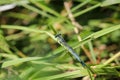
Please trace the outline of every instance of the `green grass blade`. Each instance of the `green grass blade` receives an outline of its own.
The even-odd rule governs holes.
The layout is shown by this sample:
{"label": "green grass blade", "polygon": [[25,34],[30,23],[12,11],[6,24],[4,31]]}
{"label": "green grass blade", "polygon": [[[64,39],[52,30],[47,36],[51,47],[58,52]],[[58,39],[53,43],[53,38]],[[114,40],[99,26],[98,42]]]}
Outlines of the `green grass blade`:
{"label": "green grass blade", "polygon": [[32,67],[30,67],[26,69],[20,74],[20,78],[24,79],[25,80],[30,76],[30,72],[31,74],[35,69]]}
{"label": "green grass blade", "polygon": [[94,64],[96,64],[96,56],[94,52],[92,42],[90,40],[88,43],[91,55],[91,56],[93,60]]}
{"label": "green grass blade", "polygon": [[101,75],[107,75],[111,76],[112,75],[116,76],[120,76],[120,72],[114,67],[104,67],[100,68],[102,67],[98,67],[102,65],[97,65],[95,69],[94,69],[96,73],[96,74]]}
{"label": "green grass blade", "polygon": [[17,0],[6,0],[8,1],[4,0],[0,0],[0,4],[2,5],[3,4],[9,4],[15,2]]}
{"label": "green grass blade", "polygon": [[19,19],[28,20],[32,20],[33,18],[33,17],[27,14],[20,13],[12,12],[8,12],[10,13],[6,14],[7,17],[11,17]]}
{"label": "green grass blade", "polygon": [[21,3],[22,6],[26,8],[35,12],[43,16],[48,17],[52,17],[52,16],[36,8],[32,6],[27,4],[23,4],[23,6]]}
{"label": "green grass blade", "polygon": [[85,0],[85,1],[74,7],[73,7],[71,11],[73,12],[85,5],[92,0]]}
{"label": "green grass blade", "polygon": [[29,61],[41,59],[43,57],[29,57],[25,58],[20,58],[12,60],[6,61],[2,64],[2,68],[3,68],[14,65],[18,64]]}
{"label": "green grass blade", "polygon": [[95,39],[103,36],[116,30],[120,29],[120,25],[116,25],[102,30],[101,30],[90,35],[84,39],[82,40],[86,40],[90,38],[93,39]]}
{"label": "green grass blade", "polygon": [[59,13],[58,13],[49,7],[44,4],[42,4],[41,0],[40,2],[33,0],[29,0],[38,7],[52,14],[56,16],[60,16]]}
{"label": "green grass blade", "polygon": [[103,36],[116,30],[120,29],[120,25],[116,25],[111,27],[110,27],[99,31],[92,34],[88,36],[78,43],[76,45],[74,48],[76,48],[84,44],[90,42],[88,41],[93,40]]}
{"label": "green grass blade", "polygon": [[0,53],[0,57],[3,57],[9,59],[17,59],[19,57],[16,55],[12,54]]}
{"label": "green grass blade", "polygon": [[75,75],[79,75],[79,77],[81,77],[87,75],[87,74],[86,70],[75,70],[77,71],[68,72],[64,73],[51,76],[49,76],[41,78],[35,79],[33,80],[44,80],[42,79],[48,80],[57,79],[67,77],[67,78],[71,77]]}
{"label": "green grass blade", "polygon": [[74,17],[77,17],[81,15],[94,9],[100,6],[102,4],[100,3],[97,4],[91,7],[86,9],[74,14]]}
{"label": "green grass blade", "polygon": [[106,66],[107,65],[113,61],[117,58],[120,57],[120,52],[117,53],[105,62],[104,62],[102,67]]}
{"label": "green grass blade", "polygon": [[5,38],[1,33],[0,36],[0,49],[8,53],[12,54],[12,50],[11,52],[10,47]]}
{"label": "green grass blade", "polygon": [[46,31],[42,31],[37,29],[24,27],[24,26],[11,25],[1,25],[1,28],[10,29],[15,29],[22,30],[30,32],[42,33],[46,34],[52,38],[52,39],[56,40],[54,36],[55,35],[53,35],[50,33]]}
{"label": "green grass blade", "polygon": [[105,6],[109,6],[115,4],[119,4],[120,2],[120,0],[104,0],[101,5],[102,7]]}
{"label": "green grass blade", "polygon": [[114,31],[120,29],[120,25],[116,25],[111,27],[110,27],[97,32],[93,34],[93,38],[95,38],[95,39],[105,35]]}

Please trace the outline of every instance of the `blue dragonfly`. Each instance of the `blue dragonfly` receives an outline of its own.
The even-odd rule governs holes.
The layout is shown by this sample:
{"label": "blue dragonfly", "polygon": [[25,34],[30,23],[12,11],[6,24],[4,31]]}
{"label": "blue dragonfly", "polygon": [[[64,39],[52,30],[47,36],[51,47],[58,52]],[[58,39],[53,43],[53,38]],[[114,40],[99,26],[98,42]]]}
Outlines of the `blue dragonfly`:
{"label": "blue dragonfly", "polygon": [[92,69],[84,63],[84,60],[83,62],[77,53],[76,53],[72,47],[68,45],[64,39],[61,34],[56,34],[55,37],[61,46],[62,46],[72,55],[73,55],[76,60],[81,63],[81,64],[84,68],[88,68],[86,69],[90,71],[93,73],[94,73]]}

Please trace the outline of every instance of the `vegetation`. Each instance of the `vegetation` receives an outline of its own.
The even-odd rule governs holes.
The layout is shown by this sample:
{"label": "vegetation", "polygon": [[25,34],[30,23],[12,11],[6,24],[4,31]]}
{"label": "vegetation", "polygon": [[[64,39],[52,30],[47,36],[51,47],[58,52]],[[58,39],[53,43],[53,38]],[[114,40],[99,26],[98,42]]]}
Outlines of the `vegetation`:
{"label": "vegetation", "polygon": [[[120,0],[102,0],[104,1],[98,0],[0,0],[0,39],[0,61],[1,65],[0,74],[0,80],[90,80],[88,79],[97,80],[119,80],[120,78],[120,20],[120,14],[119,16],[120,10],[119,6]],[[89,67],[94,73],[88,71],[87,67],[84,68],[75,58],[74,56],[70,54],[68,50],[66,50],[63,46],[59,45],[59,43],[55,36],[55,33],[61,33],[66,42],[72,47],[79,56]]]}

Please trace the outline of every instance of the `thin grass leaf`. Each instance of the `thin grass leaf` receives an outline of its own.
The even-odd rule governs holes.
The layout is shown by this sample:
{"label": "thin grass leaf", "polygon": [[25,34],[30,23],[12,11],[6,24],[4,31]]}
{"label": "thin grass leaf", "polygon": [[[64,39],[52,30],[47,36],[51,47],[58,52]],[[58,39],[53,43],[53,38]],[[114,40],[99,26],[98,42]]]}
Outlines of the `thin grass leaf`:
{"label": "thin grass leaf", "polygon": [[35,69],[33,67],[29,67],[29,68],[23,71],[19,76],[21,78],[25,80],[29,78],[31,72],[32,73]]}
{"label": "thin grass leaf", "polygon": [[120,29],[120,25],[117,25],[110,27],[97,32],[93,34],[93,38],[95,39],[105,35],[114,31]]}
{"label": "thin grass leaf", "polygon": [[10,12],[6,14],[7,17],[11,17],[19,19],[28,20],[32,20],[33,18],[33,17],[27,14],[20,13]]}
{"label": "thin grass leaf", "polygon": [[92,0],[85,0],[85,1],[76,6],[71,9],[72,13],[73,12],[85,5]]}
{"label": "thin grass leaf", "polygon": [[119,4],[120,2],[120,0],[106,0],[102,2],[101,6],[103,7],[104,6],[108,6],[116,4]]}
{"label": "thin grass leaf", "polygon": [[4,0],[0,0],[0,4],[9,4],[14,2],[15,1],[17,0],[6,0],[8,1]]}
{"label": "thin grass leaf", "polygon": [[35,12],[41,15],[49,18],[52,17],[52,16],[36,8],[30,5],[26,4],[22,5],[21,3],[22,6],[26,8]]}
{"label": "thin grass leaf", "polygon": [[60,18],[60,14],[58,13],[54,10],[47,6],[48,5],[42,4],[41,0],[40,2],[33,0],[29,0],[38,7],[44,10],[45,11],[46,11],[56,16],[59,16]]}
{"label": "thin grass leaf", "polygon": [[107,65],[113,61],[117,58],[120,57],[120,52],[117,53],[105,62],[103,64],[101,67],[103,67]]}
{"label": "thin grass leaf", "polygon": [[91,56],[93,60],[94,64],[96,64],[96,63],[97,59],[96,61],[96,56],[94,52],[92,42],[90,40],[88,43],[91,55]]}
{"label": "thin grass leaf", "polygon": [[100,6],[102,4],[100,3],[99,3],[95,5],[86,9],[81,11],[74,14],[74,17],[77,17],[83,14],[85,14],[85,13],[90,11]]}
{"label": "thin grass leaf", "polygon": [[120,29],[120,25],[116,25],[102,30],[101,30],[90,35],[84,39],[82,40],[86,40],[90,38],[93,39],[95,39],[105,35],[114,31]]}
{"label": "thin grass leaf", "polygon": [[18,76],[20,75],[9,75],[9,76],[3,79],[0,80],[23,80]]}
{"label": "thin grass leaf", "polygon": [[8,61],[6,61],[2,64],[2,68],[3,68],[14,65],[18,64],[29,61],[35,60],[42,59],[42,57],[28,57],[26,58],[20,58]]}
{"label": "thin grass leaf", "polygon": [[12,54],[12,50],[11,52],[10,47],[6,40],[2,34],[0,34],[0,49],[8,53]]}
{"label": "thin grass leaf", "polygon": [[11,25],[1,25],[1,28],[10,29],[15,29],[22,30],[30,32],[42,33],[46,34],[52,38],[52,39],[56,40],[54,36],[55,35],[53,35],[50,33],[49,32],[36,29],[32,28],[22,27],[24,26]]}
{"label": "thin grass leaf", "polygon": [[120,25],[114,25],[116,26],[112,26],[112,27],[101,30],[90,35],[83,39],[82,41],[78,42],[74,48],[76,48],[84,44],[90,42],[88,41],[93,40],[103,36],[116,30],[120,29]]}
{"label": "thin grass leaf", "polygon": [[[69,78],[75,75],[79,75],[79,77],[82,77],[87,75],[87,74],[86,70],[75,70],[77,71],[68,72],[64,73],[51,76],[49,76],[41,78],[33,79],[36,80],[43,80],[41,79],[50,80],[57,79],[66,77]],[[82,71],[82,72],[81,73],[81,71]]]}
{"label": "thin grass leaf", "polygon": [[19,57],[17,56],[12,54],[0,53],[0,57],[2,57],[10,59],[17,59]]}
{"label": "thin grass leaf", "polygon": [[96,74],[101,75],[109,75],[120,76],[120,72],[114,67],[102,67],[104,68],[98,67],[102,65],[97,65],[95,69],[96,73]]}

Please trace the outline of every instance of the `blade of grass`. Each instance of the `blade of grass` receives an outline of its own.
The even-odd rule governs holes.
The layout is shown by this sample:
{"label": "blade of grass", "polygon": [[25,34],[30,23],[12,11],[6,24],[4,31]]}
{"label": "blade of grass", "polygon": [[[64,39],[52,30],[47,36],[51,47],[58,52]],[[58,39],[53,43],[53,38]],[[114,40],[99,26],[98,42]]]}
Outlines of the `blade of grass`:
{"label": "blade of grass", "polygon": [[30,67],[26,69],[19,75],[20,77],[21,78],[25,80],[28,80],[26,79],[30,76],[30,72],[31,74],[35,69],[32,67]]}
{"label": "blade of grass", "polygon": [[10,51],[10,46],[7,42],[5,38],[1,33],[0,35],[0,49],[10,54],[13,54],[11,50]]}
{"label": "blade of grass", "polygon": [[95,39],[107,34],[119,29],[120,29],[120,25],[117,25],[110,27],[97,32],[93,34],[93,38]]}
{"label": "blade of grass", "polygon": [[[57,79],[65,77],[69,77],[68,78],[75,75],[79,75],[79,77],[86,76],[87,74],[86,70],[75,70],[77,71],[68,72],[64,73],[51,76],[49,76],[41,78],[33,79],[36,80],[44,80],[42,79],[48,80]],[[81,71],[82,71],[82,72],[81,73]]]}
{"label": "blade of grass", "polygon": [[0,53],[0,57],[2,57],[10,59],[17,59],[19,57],[17,56],[12,54]]}
{"label": "blade of grass", "polygon": [[10,12],[6,14],[7,17],[11,17],[20,19],[27,20],[32,20],[33,18],[33,17],[27,14],[19,13],[14,12]]}
{"label": "blade of grass", "polygon": [[32,6],[27,4],[23,4],[23,6],[21,3],[22,6],[26,8],[35,12],[43,16],[51,18],[49,17],[53,17],[52,16],[36,8]]}
{"label": "blade of grass", "polygon": [[101,30],[90,35],[83,39],[84,40],[91,38],[92,39],[96,39],[107,34],[119,29],[120,29],[120,23],[119,25],[115,25],[111,27]]}
{"label": "blade of grass", "polygon": [[[120,9],[119,9],[114,6],[111,5],[108,7],[107,8],[117,11],[120,11]],[[100,3],[100,2],[96,0],[92,0],[88,3],[91,4],[96,4]],[[99,6],[104,7],[103,3],[105,0],[101,3],[101,5]],[[79,2],[84,2],[86,0],[79,0]],[[108,0],[108,1],[109,1],[110,0]],[[107,5],[106,4],[106,6],[107,6]]]}
{"label": "blade of grass", "polygon": [[120,76],[120,72],[114,67],[116,66],[112,67],[101,67],[103,68],[97,66],[101,66],[102,65],[97,65],[95,69],[93,70],[95,70],[97,75],[111,75],[109,76],[113,75],[116,76]]}
{"label": "blade of grass", "polygon": [[30,32],[42,33],[46,34],[52,38],[52,39],[56,40],[54,36],[55,35],[53,35],[50,33],[46,31],[42,31],[37,29],[24,27],[23,26],[11,25],[1,25],[1,28],[10,29],[15,29],[22,30]]}
{"label": "blade of grass", "polygon": [[20,58],[8,61],[6,61],[2,64],[2,68],[8,67],[9,66],[14,65],[25,62],[35,60],[41,59],[43,57],[28,57],[26,58]]}
{"label": "blade of grass", "polygon": [[94,9],[100,6],[102,4],[100,3],[99,3],[95,5],[86,9],[81,11],[74,14],[74,17],[77,17],[81,15]]}
{"label": "blade of grass", "polygon": [[75,47],[76,48],[80,46],[81,46],[81,44],[89,42],[91,40],[93,40],[103,36],[116,30],[120,29],[120,25],[116,25],[111,27],[110,27],[99,31],[92,34],[88,36],[78,43],[77,44]]}
{"label": "blade of grass", "polygon": [[88,44],[90,50],[91,56],[94,62],[95,65],[96,63],[96,56],[94,52],[92,43],[93,42],[89,41]]}
{"label": "blade of grass", "polygon": [[34,4],[38,7],[41,8],[46,11],[56,16],[59,16],[60,18],[60,14],[55,11],[49,7],[45,5],[40,2],[34,0],[30,0],[30,2]]}
{"label": "blade of grass", "polygon": [[[99,1],[91,0],[90,2],[91,4],[95,4],[99,3]],[[84,2],[86,0],[75,0],[79,2]]]}
{"label": "blade of grass", "polygon": [[92,0],[85,0],[85,1],[74,7],[73,7],[71,11],[73,12],[85,5]]}
{"label": "blade of grass", "polygon": [[120,57],[120,52],[117,53],[105,62],[104,62],[102,67],[103,67],[107,65],[111,62],[115,60],[116,58]]}
{"label": "blade of grass", "polygon": [[0,5],[5,4],[9,4],[14,2],[15,1],[17,0],[6,0],[8,1],[4,0],[0,0]]}
{"label": "blade of grass", "polygon": [[120,2],[120,0],[104,0],[101,5],[102,7],[105,6],[109,6],[115,4],[119,4]]}

